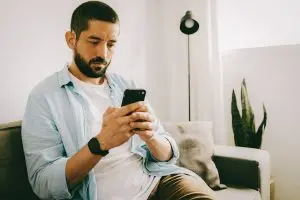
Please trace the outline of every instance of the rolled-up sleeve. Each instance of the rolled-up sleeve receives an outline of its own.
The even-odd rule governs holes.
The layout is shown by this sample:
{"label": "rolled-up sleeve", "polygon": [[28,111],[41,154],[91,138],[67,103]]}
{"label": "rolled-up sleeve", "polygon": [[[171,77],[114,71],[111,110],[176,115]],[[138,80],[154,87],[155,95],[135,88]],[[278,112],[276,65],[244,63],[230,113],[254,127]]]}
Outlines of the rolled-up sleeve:
{"label": "rolled-up sleeve", "polygon": [[[172,151],[172,157],[167,161],[164,162],[166,163],[175,164],[177,161],[179,157],[179,150],[177,145],[175,141],[168,132],[165,131],[160,122],[158,119],[156,119],[153,124],[154,124],[155,130],[155,135],[156,133],[158,137],[162,137],[162,139],[166,139],[169,143],[171,147]],[[152,160],[156,161],[157,162],[161,162],[155,158],[151,153]],[[151,112],[153,112],[152,110]]]}
{"label": "rolled-up sleeve", "polygon": [[69,192],[65,175],[65,171],[67,159],[61,137],[53,120],[46,98],[42,95],[35,95],[31,94],[28,99],[26,108],[22,123],[22,139],[29,181],[35,193],[42,199],[68,199],[72,198],[72,194]]}

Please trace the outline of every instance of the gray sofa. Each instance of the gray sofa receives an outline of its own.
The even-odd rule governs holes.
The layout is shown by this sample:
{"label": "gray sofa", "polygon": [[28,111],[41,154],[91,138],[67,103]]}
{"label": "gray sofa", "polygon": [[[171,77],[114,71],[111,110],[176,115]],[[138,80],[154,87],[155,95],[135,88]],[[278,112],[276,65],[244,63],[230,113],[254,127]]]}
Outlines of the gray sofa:
{"label": "gray sofa", "polygon": [[[230,187],[223,190],[217,191],[217,197],[221,200],[254,200],[256,199],[269,200],[270,196],[270,185],[269,181],[270,173],[269,155],[266,151],[260,150],[237,147],[221,146],[216,145],[215,149],[215,153],[213,158],[217,166],[220,175],[221,183],[225,184]],[[19,121],[0,125],[0,199],[7,200],[23,199],[26,200],[36,200],[38,199],[33,192],[28,181],[21,138],[21,121]]]}

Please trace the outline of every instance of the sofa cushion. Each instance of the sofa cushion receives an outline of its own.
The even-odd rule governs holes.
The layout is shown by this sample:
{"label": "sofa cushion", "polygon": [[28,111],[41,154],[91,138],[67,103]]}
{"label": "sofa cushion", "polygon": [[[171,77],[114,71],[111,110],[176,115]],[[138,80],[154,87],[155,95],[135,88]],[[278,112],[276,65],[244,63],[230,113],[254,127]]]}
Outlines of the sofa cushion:
{"label": "sofa cushion", "polygon": [[228,187],[226,190],[222,190],[216,191],[217,200],[261,200],[261,197],[259,192],[253,189],[245,188],[232,187]]}
{"label": "sofa cushion", "polygon": [[23,150],[21,138],[21,122],[12,122],[14,123],[2,124],[0,126],[0,193],[1,199],[29,199],[33,200],[37,198],[32,191],[28,180]]}
{"label": "sofa cushion", "polygon": [[259,164],[258,162],[253,160],[241,159],[230,157],[219,156],[213,155],[213,159],[217,167],[221,181],[225,184],[232,185],[238,185],[244,187],[253,189],[258,191],[260,187],[260,177]]}
{"label": "sofa cushion", "polygon": [[175,123],[171,122],[166,122],[162,124],[165,130],[170,133],[175,140],[178,145],[180,152],[180,156],[176,165],[184,167],[194,172],[203,178],[204,181],[213,189],[223,189],[225,185],[221,185],[219,176],[218,171],[212,158],[214,151],[214,146],[212,134],[212,122],[208,121],[195,121],[191,122],[179,122]]}

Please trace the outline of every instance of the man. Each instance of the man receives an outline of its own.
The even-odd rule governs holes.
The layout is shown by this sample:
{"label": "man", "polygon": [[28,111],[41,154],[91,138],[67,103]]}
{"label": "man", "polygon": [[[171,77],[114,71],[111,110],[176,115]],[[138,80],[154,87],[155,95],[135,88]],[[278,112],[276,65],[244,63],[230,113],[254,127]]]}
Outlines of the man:
{"label": "man", "polygon": [[179,155],[176,144],[169,134],[165,132],[147,105],[142,102],[134,103],[126,106],[120,107],[124,90],[128,88],[135,88],[134,84],[115,74],[105,73],[111,61],[120,31],[119,17],[112,8],[102,2],[90,1],[80,5],[73,13],[71,21],[71,30],[65,34],[66,41],[73,53],[73,62],[62,70],[47,78],[34,88],[29,97],[22,125],[22,137],[28,173],[29,180],[35,193],[42,199],[81,199],[104,200],[135,199],[139,200],[154,199],[214,199],[212,190],[198,177],[189,170],[177,167],[175,163]]}

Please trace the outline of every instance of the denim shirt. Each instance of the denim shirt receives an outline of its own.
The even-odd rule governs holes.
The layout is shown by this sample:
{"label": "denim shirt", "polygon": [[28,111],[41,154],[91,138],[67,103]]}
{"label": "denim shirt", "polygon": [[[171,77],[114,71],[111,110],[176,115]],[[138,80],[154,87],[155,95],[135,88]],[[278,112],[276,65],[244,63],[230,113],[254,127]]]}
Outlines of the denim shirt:
{"label": "denim shirt", "polygon": [[[75,88],[74,84],[69,76],[67,65],[63,70],[55,73],[47,78],[35,87],[31,92],[28,98],[26,109],[23,119],[22,126],[22,138],[29,180],[34,192],[42,199],[86,199],[97,200],[97,185],[95,177],[93,170],[91,170],[84,180],[75,188],[70,191],[67,185],[65,173],[66,163],[68,159],[77,152],[85,145],[91,137],[91,133],[88,121],[88,106],[79,88]],[[145,143],[136,135],[132,136],[131,141],[131,151],[136,154],[140,155],[142,158],[144,173],[156,176],[162,176],[177,173],[185,173],[190,174],[190,171],[175,165],[179,155],[179,151],[174,139],[165,131],[157,119],[154,122],[155,134],[163,139],[168,140],[171,145],[173,153],[172,158],[166,162],[162,162],[155,159],[151,154]],[[114,106],[120,106],[124,90],[128,88],[135,88],[135,84],[131,81],[127,81],[119,75],[107,73],[106,77],[108,82],[106,89],[109,93],[110,99]]]}

